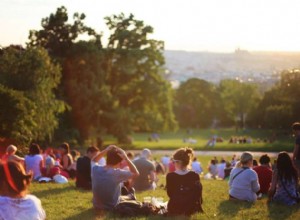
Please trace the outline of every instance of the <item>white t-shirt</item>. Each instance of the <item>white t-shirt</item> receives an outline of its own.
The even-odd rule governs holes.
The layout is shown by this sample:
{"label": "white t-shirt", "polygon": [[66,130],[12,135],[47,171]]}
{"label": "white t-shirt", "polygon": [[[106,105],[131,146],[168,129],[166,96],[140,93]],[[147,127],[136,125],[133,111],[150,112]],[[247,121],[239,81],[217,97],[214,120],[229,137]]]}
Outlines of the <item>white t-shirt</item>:
{"label": "white t-shirt", "polygon": [[192,166],[192,170],[197,173],[200,174],[201,174],[203,170],[201,166],[201,163],[197,161],[193,161],[191,165]]}
{"label": "white t-shirt", "polygon": [[36,155],[32,155],[34,156],[29,155],[25,156],[26,173],[27,172],[32,171],[33,173],[33,178],[36,179],[37,179],[42,176],[41,174],[40,167],[40,163],[43,159],[42,155],[38,154]]}
{"label": "white t-shirt", "polygon": [[46,215],[44,209],[42,208],[41,201],[36,197],[32,195],[27,195],[23,198],[15,198],[0,196],[0,220],[42,220],[46,219]]}

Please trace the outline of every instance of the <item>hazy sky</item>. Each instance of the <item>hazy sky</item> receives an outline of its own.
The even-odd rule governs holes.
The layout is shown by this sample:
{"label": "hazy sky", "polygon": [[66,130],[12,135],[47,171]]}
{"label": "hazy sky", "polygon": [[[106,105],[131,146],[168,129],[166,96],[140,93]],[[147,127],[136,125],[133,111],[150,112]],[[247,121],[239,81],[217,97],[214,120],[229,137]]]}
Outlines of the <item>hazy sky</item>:
{"label": "hazy sky", "polygon": [[271,50],[280,51],[300,51],[300,0],[295,0],[0,0],[0,45],[5,46],[12,44],[24,44],[28,40],[29,29],[40,29],[41,19],[56,11],[57,7],[65,5],[71,18],[74,12],[81,12],[87,15],[85,23],[98,31],[102,31],[107,34],[103,17],[123,12],[127,15],[132,12],[138,20],[143,20],[154,28],[155,33],[152,37],[156,39],[165,41],[165,48],[172,50],[205,51],[230,52],[239,47],[243,49],[261,51]]}

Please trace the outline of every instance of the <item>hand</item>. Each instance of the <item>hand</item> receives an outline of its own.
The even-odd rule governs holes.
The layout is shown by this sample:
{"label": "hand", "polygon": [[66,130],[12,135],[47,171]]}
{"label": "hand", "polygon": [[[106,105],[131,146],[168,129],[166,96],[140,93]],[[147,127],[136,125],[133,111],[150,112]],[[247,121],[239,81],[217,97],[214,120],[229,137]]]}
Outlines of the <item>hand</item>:
{"label": "hand", "polygon": [[108,151],[109,151],[115,148],[119,148],[115,145],[110,145],[105,149]]}
{"label": "hand", "polygon": [[127,158],[127,155],[125,151],[123,149],[119,148],[117,148],[117,152],[120,157],[124,160],[128,159]]}

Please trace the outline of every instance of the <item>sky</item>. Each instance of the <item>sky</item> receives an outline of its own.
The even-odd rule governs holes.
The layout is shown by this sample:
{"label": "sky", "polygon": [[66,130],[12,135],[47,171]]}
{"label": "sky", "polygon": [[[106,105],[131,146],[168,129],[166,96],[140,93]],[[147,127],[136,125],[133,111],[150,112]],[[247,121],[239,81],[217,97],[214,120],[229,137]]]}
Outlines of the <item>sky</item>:
{"label": "sky", "polygon": [[154,28],[154,33],[151,38],[165,41],[165,49],[171,50],[223,52],[231,52],[238,48],[253,51],[300,51],[300,18],[299,14],[300,6],[300,0],[0,0],[0,46],[6,46],[13,44],[25,44],[28,40],[29,30],[33,29],[37,30],[41,29],[41,19],[47,17],[59,7],[64,6],[68,9],[70,19],[74,12],[80,12],[86,15],[85,24],[104,34],[103,43],[109,34],[104,21],[104,17],[123,12],[125,15],[134,14],[136,19],[141,20]]}

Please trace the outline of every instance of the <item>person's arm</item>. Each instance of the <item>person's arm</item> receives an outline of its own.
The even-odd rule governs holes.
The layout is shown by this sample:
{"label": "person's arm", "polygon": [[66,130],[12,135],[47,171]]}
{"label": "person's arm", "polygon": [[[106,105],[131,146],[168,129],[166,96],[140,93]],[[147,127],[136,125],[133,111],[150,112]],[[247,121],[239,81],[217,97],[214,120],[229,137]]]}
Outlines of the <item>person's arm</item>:
{"label": "person's arm", "polygon": [[157,181],[156,172],[152,170],[151,172],[150,170],[150,182],[152,183]]}
{"label": "person's arm", "polygon": [[299,148],[299,144],[296,142],[298,141],[296,141],[293,153],[293,155],[292,159],[295,160],[296,160],[297,154],[298,156]]}
{"label": "person's arm", "polygon": [[139,172],[136,167],[132,162],[127,156],[126,152],[120,148],[116,148],[118,149],[118,153],[121,158],[127,162],[129,169],[129,170],[132,174],[132,178],[137,178],[135,177],[139,176]]}
{"label": "person's arm", "polygon": [[252,191],[256,193],[257,192],[260,190],[260,186],[258,180],[258,176],[256,172],[254,171],[253,175],[254,174],[255,175],[254,180],[251,181],[251,185]]}
{"label": "person's arm", "polygon": [[275,193],[276,187],[278,176],[277,171],[274,171],[272,177],[271,185],[269,190],[268,193],[268,201],[271,201],[273,197],[273,196]]}
{"label": "person's arm", "polygon": [[63,169],[66,170],[68,169],[69,165],[69,159],[68,155],[64,155],[62,159],[63,159]]}
{"label": "person's arm", "polygon": [[114,145],[110,145],[102,151],[97,153],[91,160],[93,162],[97,162],[103,157],[107,154],[107,152],[113,148],[118,148]]}

